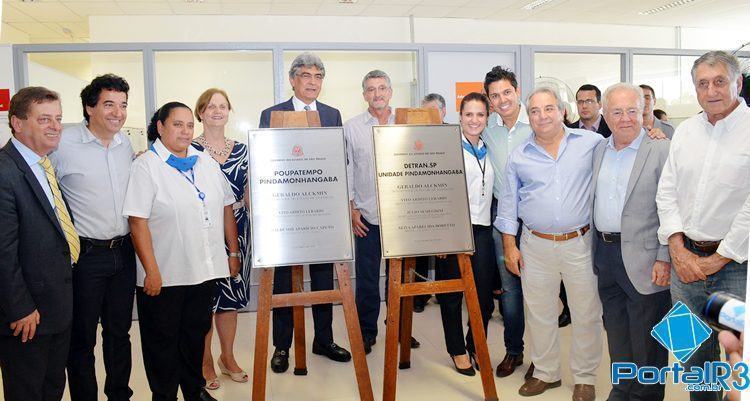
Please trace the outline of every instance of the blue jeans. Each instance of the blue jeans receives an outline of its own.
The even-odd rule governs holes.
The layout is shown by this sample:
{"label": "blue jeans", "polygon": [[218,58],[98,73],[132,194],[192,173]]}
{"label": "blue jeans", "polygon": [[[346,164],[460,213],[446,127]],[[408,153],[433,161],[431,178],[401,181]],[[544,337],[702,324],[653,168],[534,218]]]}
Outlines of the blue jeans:
{"label": "blue jeans", "polygon": [[380,308],[381,297],[379,288],[381,259],[381,252],[379,226],[371,224],[362,218],[363,223],[370,229],[365,237],[355,237],[355,269],[356,273],[355,298],[362,335],[364,339],[372,339],[376,338],[378,331],[377,325]]}
{"label": "blue jeans", "polygon": [[[714,274],[707,277],[706,281],[699,281],[687,284],[680,281],[673,270],[671,284],[671,293],[673,302],[681,301],[696,315],[701,316],[706,302],[708,294],[718,291],[726,291],[745,299],[748,262],[740,264],[733,261]],[[716,332],[712,332],[711,337],[703,343],[687,362],[683,364],[687,371],[693,366],[698,366],[702,367],[705,361],[720,361],[720,350]],[[722,392],[690,392],[690,401],[720,401],[722,397]]]}
{"label": "blue jeans", "polygon": [[506,349],[506,353],[510,355],[520,355],[524,349],[524,343],[523,339],[525,327],[524,316],[523,296],[520,277],[516,276],[506,269],[504,259],[502,235],[498,230],[493,228],[492,233],[495,249],[497,265],[501,279],[501,284],[503,292],[501,296],[502,313],[504,328],[504,341]]}

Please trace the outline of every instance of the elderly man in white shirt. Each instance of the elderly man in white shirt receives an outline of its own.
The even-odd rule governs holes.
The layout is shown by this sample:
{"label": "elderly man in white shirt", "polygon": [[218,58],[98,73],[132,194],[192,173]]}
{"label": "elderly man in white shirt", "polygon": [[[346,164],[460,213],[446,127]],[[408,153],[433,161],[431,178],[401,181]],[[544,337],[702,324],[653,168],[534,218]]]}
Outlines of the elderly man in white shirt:
{"label": "elderly man in white shirt", "polygon": [[[747,275],[748,235],[750,228],[750,130],[750,110],[738,95],[743,83],[738,61],[734,56],[720,51],[712,51],[701,56],[694,64],[691,72],[698,100],[704,112],[683,122],[676,130],[666,164],[662,173],[656,198],[661,226],[658,232],[660,243],[668,244],[675,274],[671,286],[673,301],[682,301],[695,313],[700,313],[706,301],[706,294],[718,291],[726,291],[744,298]],[[705,361],[718,361],[720,357],[716,335],[712,334],[685,364],[688,371],[693,366],[703,366]],[[691,392],[690,401],[707,400],[721,400],[721,392]]]}

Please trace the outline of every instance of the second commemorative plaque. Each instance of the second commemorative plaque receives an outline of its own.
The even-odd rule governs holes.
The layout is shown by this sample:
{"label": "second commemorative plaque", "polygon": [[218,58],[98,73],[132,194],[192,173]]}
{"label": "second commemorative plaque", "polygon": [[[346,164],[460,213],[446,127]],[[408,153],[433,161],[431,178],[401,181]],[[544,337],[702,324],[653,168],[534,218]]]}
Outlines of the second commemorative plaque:
{"label": "second commemorative plaque", "polygon": [[460,132],[457,125],[410,125],[406,126],[373,126],[377,190],[380,219],[381,245],[384,259],[428,255],[473,252],[474,248],[470,217]]}

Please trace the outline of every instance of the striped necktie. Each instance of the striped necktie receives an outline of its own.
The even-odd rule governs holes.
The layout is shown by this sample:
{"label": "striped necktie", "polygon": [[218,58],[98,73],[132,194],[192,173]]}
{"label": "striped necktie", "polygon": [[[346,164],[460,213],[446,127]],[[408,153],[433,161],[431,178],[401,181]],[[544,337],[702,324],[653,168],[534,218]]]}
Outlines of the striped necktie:
{"label": "striped necktie", "polygon": [[305,105],[304,108],[305,111],[311,111],[311,107],[309,105]]}
{"label": "striped necktie", "polygon": [[49,159],[45,155],[38,163],[43,167],[53,195],[55,207],[58,219],[64,233],[70,249],[71,259],[76,263],[80,253],[80,242],[79,237],[75,229],[60,191],[54,170]]}

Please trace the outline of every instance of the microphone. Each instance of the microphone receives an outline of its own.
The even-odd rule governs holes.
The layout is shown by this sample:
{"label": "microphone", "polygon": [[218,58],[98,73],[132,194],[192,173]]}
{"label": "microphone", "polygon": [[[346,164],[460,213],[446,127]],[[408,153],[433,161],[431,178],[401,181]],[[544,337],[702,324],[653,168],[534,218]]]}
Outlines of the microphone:
{"label": "microphone", "polygon": [[726,292],[721,291],[710,294],[706,303],[704,310],[704,315],[707,319],[709,324],[715,328],[721,330],[729,330],[739,337],[740,333],[744,331],[745,311],[745,304],[744,300],[737,296]]}

